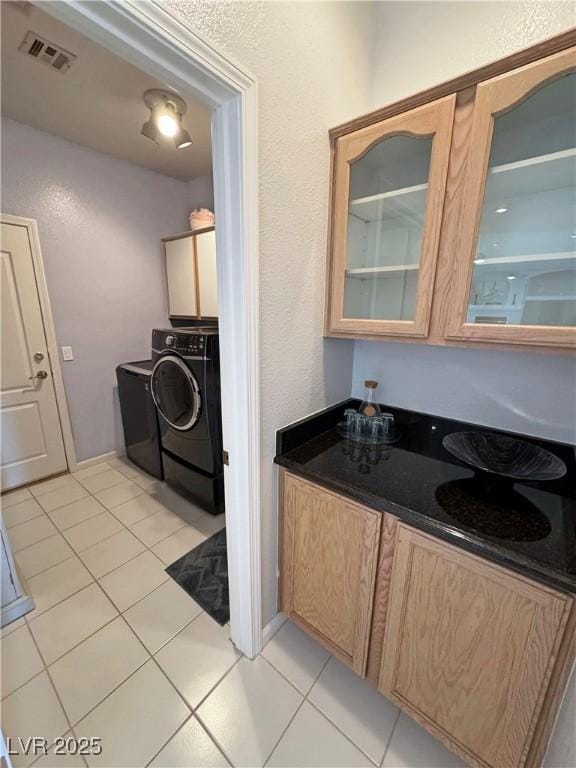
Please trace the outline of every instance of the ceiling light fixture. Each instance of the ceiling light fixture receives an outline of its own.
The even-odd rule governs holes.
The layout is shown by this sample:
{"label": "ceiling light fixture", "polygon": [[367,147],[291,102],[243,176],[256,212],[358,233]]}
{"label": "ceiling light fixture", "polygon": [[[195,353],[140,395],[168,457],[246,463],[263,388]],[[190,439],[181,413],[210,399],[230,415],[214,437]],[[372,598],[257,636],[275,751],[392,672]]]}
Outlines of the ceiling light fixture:
{"label": "ceiling light fixture", "polygon": [[495,211],[495,213],[500,214],[506,213],[508,210],[508,208],[502,206],[502,207],[497,208]]}
{"label": "ceiling light fixture", "polygon": [[164,139],[172,139],[178,149],[186,148],[192,144],[191,136],[182,123],[182,118],[188,109],[184,100],[175,93],[157,88],[144,92],[143,101],[150,110],[149,119],[142,125],[141,134],[158,144]]}
{"label": "ceiling light fixture", "polygon": [[510,274],[506,276],[507,281],[508,280],[512,280],[516,279],[516,276],[512,274]]}

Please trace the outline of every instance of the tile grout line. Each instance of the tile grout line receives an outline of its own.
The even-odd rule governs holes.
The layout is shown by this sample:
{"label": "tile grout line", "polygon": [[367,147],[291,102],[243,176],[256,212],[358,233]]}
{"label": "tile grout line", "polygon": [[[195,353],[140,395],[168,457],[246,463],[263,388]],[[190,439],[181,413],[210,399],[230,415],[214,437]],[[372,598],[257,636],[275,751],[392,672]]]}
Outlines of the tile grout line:
{"label": "tile grout line", "polygon": [[[122,613],[121,613],[84,639],[89,639],[117,619],[121,617],[129,630],[134,636],[140,645],[144,648],[147,658],[113,688],[77,721],[71,728],[75,727],[105,701],[149,662],[154,661],[156,666],[174,689],[187,708],[190,712],[190,717],[186,718],[186,723],[194,714],[194,710],[167,675],[152,654],[143,643]],[[82,644],[83,641],[72,648],[52,663],[54,664],[60,661],[69,653],[77,648]],[[176,633],[171,639],[181,632],[205,611],[201,611],[201,613],[189,622]],[[185,724],[183,723],[170,738]],[[48,666],[44,669],[48,672]]]}
{"label": "tile grout line", "polygon": [[[52,684],[55,689],[63,710],[70,725],[70,731],[75,727],[140,670],[146,664],[151,661],[155,661],[157,666],[163,675],[174,689],[190,711],[193,716],[193,709],[178,690],[147,648],[130,625],[122,613],[119,614],[71,648],[64,654],[47,665],[34,637],[33,638],[41,659],[45,667],[28,681],[20,686],[13,693],[21,688],[33,679],[41,674],[45,671],[49,674]],[[101,630],[108,626],[114,621],[121,617],[131,633],[143,648],[148,657],[128,675],[124,678],[77,721],[76,720],[73,726],[63,706],[54,683],[49,672],[49,667],[60,661],[77,648],[84,642],[93,637]],[[182,631],[204,612],[202,611],[172,637],[174,637]]]}
{"label": "tile grout line", "polygon": [[[66,561],[78,556],[76,552],[72,550],[71,554],[64,558],[58,562],[53,564],[42,570],[30,576],[26,576],[24,573],[24,578],[27,583],[32,579],[40,575],[45,574],[49,570],[54,567],[61,564]],[[22,616],[27,620],[26,615]],[[60,533],[55,535],[61,535]],[[33,612],[33,608],[31,612]]]}
{"label": "tile grout line", "polygon": [[[32,638],[33,642],[44,665],[44,670],[48,678],[49,682],[62,710],[65,719],[69,727],[66,732],[70,730],[76,739],[76,735],[72,723],[64,706],[49,669],[43,654],[30,627],[27,628]],[[87,764],[82,755],[81,757],[85,765]],[[58,735],[62,736],[65,734],[60,734]]]}
{"label": "tile grout line", "polygon": [[[43,539],[38,540],[38,541],[31,544],[27,545],[16,551],[12,550],[14,556],[30,548],[39,544],[43,541],[45,541],[50,538],[52,538],[58,535],[62,536],[61,532],[55,525],[56,529],[56,533],[53,533]],[[10,528],[6,530],[11,530]],[[30,576],[26,578],[31,578]]]}
{"label": "tile grout line", "polygon": [[[99,582],[98,578],[94,577],[91,583],[83,586],[75,592],[69,595],[37,616],[33,618],[23,617],[25,622],[23,626],[27,626],[34,641],[34,643],[38,649],[41,661],[44,665],[44,669],[39,672],[27,681],[16,688],[9,694],[7,696],[11,695],[40,674],[45,670],[47,671],[48,667],[60,661],[69,653],[76,649],[84,642],[91,638],[101,630],[110,624],[120,616],[121,616],[129,627],[131,632],[135,634],[139,642],[144,645],[140,639],[136,634],[123,614],[148,597],[167,582],[170,577],[168,576],[166,580],[152,589],[152,590],[137,600],[136,602],[129,606],[123,611],[121,611]],[[36,639],[32,631],[31,626],[36,620],[47,613],[53,608],[82,591],[83,590],[96,584],[97,584],[100,589],[108,600],[110,601],[117,613],[118,614],[77,643],[71,647],[63,654],[47,664],[41,651],[36,641]],[[205,612],[202,608],[198,614],[181,628],[154,653],[158,653],[163,648],[172,640]],[[150,658],[155,656],[144,646],[144,647]],[[113,570],[117,570],[127,563],[124,563]],[[220,678],[214,687],[217,686],[222,678]],[[233,666],[240,660],[237,658]],[[173,687],[175,687],[173,683],[167,678]],[[62,563],[60,563],[50,567],[55,567]],[[178,692],[179,696],[183,699],[182,695]],[[109,694],[101,700],[104,701]],[[142,552],[134,557],[137,557],[144,552]],[[44,573],[51,568],[49,568],[41,573]],[[160,671],[167,677],[163,670]],[[132,672],[126,679],[132,676]],[[186,706],[190,707],[186,701]],[[213,688],[211,688],[210,693],[212,692]],[[158,666],[160,666],[158,662],[156,662]],[[73,555],[78,557],[78,554]],[[71,557],[66,560],[72,559]],[[224,674],[227,674],[229,670]]]}
{"label": "tile grout line", "polygon": [[181,724],[178,727],[161,746],[158,750],[145,764],[145,768],[147,768],[158,756],[162,751],[175,736],[179,733],[181,729],[185,727],[191,720],[195,719],[193,711],[191,712],[188,718]]}
{"label": "tile grout line", "polygon": [[[134,669],[105,695],[102,699],[98,700],[95,704],[76,721],[72,727],[76,727],[98,707],[114,693],[126,682],[145,666],[148,662],[152,660],[152,656],[148,650],[122,615],[115,617],[112,621],[122,617],[131,634],[135,637],[139,644],[143,647],[147,657]],[[109,622],[100,629],[102,629],[113,622]],[[58,661],[64,658],[68,654],[64,654]],[[95,632],[89,637],[93,637],[97,632]]]}
{"label": "tile grout line", "polygon": [[[27,489],[33,498],[37,498],[48,493],[52,492],[54,490],[59,490],[60,488],[56,488],[50,489],[36,494],[30,489],[34,488],[38,488],[41,484],[50,482],[54,480],[58,480],[68,478],[75,480],[72,473],[67,471],[57,475],[40,480],[39,481],[30,483],[21,487],[20,489],[25,488]],[[67,487],[65,485],[59,487]]]}
{"label": "tile grout line", "polygon": [[[56,535],[60,532],[56,525],[50,520],[56,531],[45,536],[38,540],[17,549],[12,548],[12,552],[13,556],[15,556],[26,549],[42,542],[49,538],[51,538]],[[28,521],[25,521],[9,529],[5,529],[8,531],[18,527],[27,523],[28,522],[32,522],[40,518],[34,518]],[[10,537],[8,533],[8,538],[10,542]]]}
{"label": "tile grout line", "polygon": [[[76,643],[59,656],[54,659],[47,664],[47,667],[52,665],[59,661],[69,653],[74,650],[85,641],[93,637],[96,633],[110,624],[121,614],[118,611],[118,615],[115,616],[107,621],[77,643]],[[32,634],[33,633],[31,628],[34,622],[32,621],[27,624]],[[86,589],[94,585],[92,583],[84,588]],[[112,604],[115,610],[117,610],[116,606]],[[43,655],[40,656],[44,659]],[[97,582],[93,583],[97,585]],[[98,585],[101,589],[100,585]]]}
{"label": "tile grout line", "polygon": [[[291,686],[295,690],[323,717],[340,732],[341,735],[368,759],[377,768],[382,764],[377,762],[361,747],[335,722],[313,701],[308,698],[326,667],[332,659],[337,658],[330,654],[322,666],[311,685],[306,694],[302,693],[281,670],[276,667],[273,662],[265,657],[261,652],[262,656],[268,664],[272,666]],[[386,745],[382,759],[383,761],[394,731],[398,719],[400,714],[400,710],[398,710],[391,733]],[[277,743],[274,749],[278,746],[279,742],[293,720],[296,716],[296,712]],[[273,751],[268,757],[266,763],[272,757]],[[302,707],[303,701],[298,709]]]}
{"label": "tile grout line", "polygon": [[[70,556],[61,561],[50,566],[37,574],[33,576],[27,577],[28,581],[39,575],[44,574],[48,571],[75,557],[78,558],[81,563],[86,569],[92,577],[92,583],[96,582],[100,583],[100,580],[127,564],[141,555],[146,551],[148,551],[164,566],[164,570],[168,567],[158,556],[153,550],[136,537],[125,525],[122,521],[118,520],[119,523],[123,526],[125,530],[132,534],[144,548],[144,550],[138,553],[124,562],[103,574],[97,576],[85,562],[82,558],[82,553],[85,552],[93,546],[96,546],[122,532],[123,531],[118,531],[114,534],[99,541],[83,550],[78,551],[66,540],[66,542],[73,552]],[[46,613],[50,610],[76,594],[92,584],[82,586],[77,590],[56,603],[52,606],[36,616],[29,618],[25,616],[24,619],[29,624],[33,622],[38,618]],[[165,581],[155,587],[148,593],[141,597],[134,603],[123,611],[122,612],[106,592],[106,590],[104,590],[108,599],[110,599],[116,609],[121,613],[125,612],[147,597],[166,582]],[[58,535],[62,535],[62,531],[58,531],[60,532],[48,538]],[[147,492],[143,490],[143,494],[147,494]],[[98,585],[103,589],[102,584]],[[87,520],[82,522],[88,522]],[[152,545],[156,547],[156,544]],[[167,538],[171,535],[171,533]]]}
{"label": "tile grout line", "polygon": [[[48,517],[48,515],[42,508],[40,513],[35,516],[19,522],[15,523],[10,526],[6,525],[6,530],[10,531],[32,521],[37,520],[44,515]],[[17,504],[9,507],[4,511],[4,515],[8,509],[12,509],[19,505]],[[31,546],[30,544],[25,546]],[[22,503],[27,503],[26,501]]]}
{"label": "tile grout line", "polygon": [[[49,608],[37,617],[38,618],[51,610],[62,602],[90,586],[94,584],[98,584],[98,586],[105,596],[119,613],[107,622],[64,653],[49,664],[52,665],[63,659],[67,654],[78,648],[81,644],[89,639],[110,624],[119,617],[123,619],[130,631],[136,638],[143,647],[148,656],[148,658],[135,670],[123,680],[111,691],[102,699],[87,713],[76,723],[76,725],[101,704],[110,696],[122,685],[149,661],[153,660],[156,666],[174,689],[179,697],[184,703],[191,713],[190,717],[183,723],[179,727],[166,743],[162,746],[161,751],[166,745],[187,722],[193,717],[205,731],[220,753],[232,764],[228,759],[226,754],[219,743],[205,726],[202,720],[196,715],[196,711],[221,683],[224,679],[236,666],[244,656],[241,653],[228,670],[217,681],[199,703],[196,708],[192,708],[162,668],[154,655],[161,650],[179,634],[192,624],[194,621],[205,613],[203,609],[192,619],[187,624],[182,627],[153,654],[151,654],[140,639],[136,634],[125,617],[124,613],[143,600],[166,583],[166,581],[164,581],[123,611],[120,611],[117,606],[100,584],[100,579],[116,570],[127,563],[123,563],[116,568],[100,577],[96,577],[86,564],[82,561],[80,553],[81,552],[86,550],[77,551],[65,538],[62,534],[62,530],[58,529],[58,533],[46,538],[51,538],[60,535],[72,550],[72,554],[58,563],[54,564],[34,575],[35,576],[45,572],[58,565],[69,560],[73,557],[77,557],[90,574],[93,580],[89,585],[86,585]],[[22,626],[27,626],[33,639],[33,641],[37,649],[41,660],[44,666],[42,670],[36,675],[31,678],[12,692],[13,693],[21,688],[33,679],[46,671],[63,711],[66,719],[69,724],[70,728],[69,730],[75,735],[74,726],[72,726],[71,722],[63,705],[49,670],[49,665],[47,665],[30,627],[30,625],[35,619],[28,619],[25,615],[24,620],[25,624]],[[154,543],[152,547],[170,537],[170,536],[188,526],[192,527],[206,538],[206,535],[192,524],[184,520],[183,526],[159,541]],[[138,539],[144,548],[144,551],[149,551],[162,565],[165,569],[167,566],[155,552],[146,544],[139,539]],[[137,538],[139,538],[120,520],[115,516],[111,509],[105,508],[98,499],[96,499],[103,507],[105,509],[113,515],[123,527],[127,531]],[[145,489],[142,489],[143,493],[133,498],[137,498],[145,494],[151,496],[150,492]],[[88,490],[88,495],[82,498],[95,497],[93,493]],[[48,516],[48,513],[44,510],[42,512]],[[104,541],[112,537],[105,537],[107,538],[100,541]],[[133,479],[129,478],[127,479],[134,483]],[[150,759],[152,760],[158,755],[156,755]],[[97,542],[94,544],[98,544],[102,542]],[[117,531],[115,535],[121,531]],[[231,644],[230,637],[228,639]],[[87,520],[93,519],[92,517]],[[82,501],[80,499],[76,501]],[[143,554],[144,552],[138,553]],[[71,502],[72,504],[76,502]],[[85,548],[89,549],[90,547]]]}
{"label": "tile grout line", "polygon": [[[48,607],[41,611],[35,616],[28,620],[24,617],[29,625],[52,609],[59,605],[69,598],[74,596],[84,589],[92,585],[96,580],[88,569],[84,565],[80,559],[81,564],[87,571],[91,578],[90,582],[79,587],[72,592]],[[68,559],[59,563],[43,572],[44,573],[63,564],[63,563],[74,558],[68,558]],[[36,611],[38,607],[35,607],[31,613]],[[30,579],[27,580],[29,583]]]}
{"label": "tile grout line", "polygon": [[[297,689],[295,685],[290,682],[272,663],[261,654],[260,654],[265,661],[300,694],[302,700],[291,718],[277,740],[272,749],[264,761],[263,766],[267,766],[275,751],[286,733],[295,719],[299,711],[307,700],[307,694],[303,694]],[[332,656],[329,656],[324,663],[312,683],[309,690],[313,688]]]}
{"label": "tile grout line", "polygon": [[[127,611],[139,602],[140,602],[150,595],[162,586],[167,582],[163,582],[148,593],[142,597],[131,606],[130,606],[123,611],[119,611],[118,607],[111,601],[119,612],[119,614],[123,619],[125,623],[130,629],[131,633],[135,635],[139,643],[143,646],[145,650],[148,655],[148,657],[141,665],[122,681],[113,689],[88,712],[77,722],[79,722],[86,717],[98,706],[104,701],[122,685],[145,664],[151,659],[154,660],[157,667],[175,690],[179,696],[184,702],[187,708],[191,710],[192,714],[186,719],[170,737],[155,755],[151,759],[148,764],[153,761],[156,756],[161,752],[168,743],[180,730],[182,728],[189,722],[191,718],[195,717],[199,724],[204,730],[212,741],[216,747],[224,756],[228,761],[228,758],[221,746],[206,726],[202,720],[196,713],[198,709],[214,691],[223,681],[228,674],[233,670],[243,657],[244,656],[240,656],[234,663],[226,672],[214,685],[207,694],[203,698],[199,703],[196,708],[192,708],[180,693],[176,687],[168,677],[155,658],[155,654],[159,652],[163,648],[181,632],[189,626],[200,616],[205,612],[201,610],[199,614],[178,630],[178,632],[176,633],[152,654],[151,654],[138,637],[123,614]],[[310,688],[309,689],[307,694],[302,694],[302,692],[298,689],[296,687],[283,673],[274,666],[274,664],[263,656],[262,657],[269,666],[271,666],[292,688],[303,698],[294,714],[281,734],[267,758],[264,764],[267,764],[278,745],[299,711],[303,705],[304,701],[308,701],[308,696],[326,666],[330,662],[331,656],[328,657],[322,666]],[[333,724],[342,735],[356,748],[363,752],[355,743],[334,724]],[[81,643],[79,643],[69,650],[64,654],[52,663],[55,663],[60,660],[66,655],[73,650],[78,647]],[[83,642],[91,637],[106,626],[112,622],[108,622],[104,625],[82,641]],[[151,548],[142,542],[141,542],[145,550],[151,551],[154,556],[159,560],[161,559],[155,554],[157,553],[152,552]],[[326,715],[320,710],[311,702],[309,702],[314,708],[321,716],[326,717]],[[88,567],[87,569],[91,574],[96,581],[99,582],[99,578],[103,578],[103,576],[109,574],[105,574],[100,577],[95,577],[92,573]],[[121,525],[132,533],[122,521],[118,521],[122,524]],[[116,570],[126,563],[119,565],[118,567],[112,570]],[[54,688],[55,688],[51,677],[50,675],[50,679]],[[144,491],[142,492],[150,495],[148,491]],[[99,585],[100,589],[105,592],[100,584]],[[77,557],[81,553],[75,552]],[[118,616],[115,616],[111,621],[115,620]],[[73,727],[70,722],[72,733],[73,731]],[[165,566],[165,562],[161,561],[163,566]],[[63,707],[67,720],[68,717]],[[45,666],[46,671],[48,672],[48,668]],[[328,718],[327,718],[329,722],[333,722]],[[151,546],[155,546],[157,542]],[[60,702],[60,698],[58,695],[58,699]],[[43,659],[42,654],[40,659]],[[277,630],[280,631],[281,627]],[[96,542],[97,544],[101,542]],[[108,595],[106,596],[110,599]],[[134,556],[137,557],[138,555]],[[111,573],[112,571],[108,572]],[[68,596],[71,597],[72,595]]]}
{"label": "tile grout line", "polygon": [[394,724],[391,730],[390,735],[387,741],[386,745],[382,759],[380,763],[380,768],[383,766],[387,753],[392,741],[393,736],[399,721],[402,712],[398,707],[398,710]]}
{"label": "tile grout line", "polygon": [[[58,526],[51,520],[56,529],[56,533],[51,534],[43,539],[28,545],[22,548],[17,551],[19,553],[48,539],[59,535],[63,538],[66,543],[73,551],[76,556],[79,556],[81,552],[85,551],[93,546],[95,546],[121,532],[119,531],[98,541],[82,550],[78,550],[73,547],[67,539],[64,532],[84,523],[85,523],[104,513],[98,513],[98,515],[94,515],[93,517],[75,524],[65,529],[63,529]],[[166,567],[167,567],[165,563],[158,556],[155,552],[153,552],[152,548],[143,542],[120,518],[116,516],[112,510],[105,507],[101,503],[91,492],[87,492],[87,496],[83,497],[75,501],[81,501],[84,499],[92,497],[103,507],[104,512],[107,512],[112,515],[123,528],[133,535],[138,541],[156,557]],[[205,535],[198,529],[190,523],[183,521],[182,527],[177,529],[158,541],[153,543],[152,547],[164,541],[171,536],[184,528],[188,526],[195,528],[200,534]],[[56,563],[43,570],[32,576],[25,577],[28,579],[32,578],[37,575],[43,573],[54,565],[58,565],[60,563]],[[143,489],[143,492],[136,497],[132,498],[138,498],[143,495],[147,495],[152,498],[151,494],[147,491]],[[153,513],[150,515],[148,515],[140,519],[133,524],[135,524],[157,513]],[[67,504],[60,507],[55,508],[52,512],[54,512],[65,507],[70,505]],[[119,506],[132,500],[130,498],[127,502],[123,502],[115,507],[115,508]],[[49,517],[49,513],[43,510],[43,514]],[[70,558],[63,558],[65,559],[59,562],[64,562],[64,560]],[[73,504],[77,502],[70,502]],[[22,521],[25,522],[31,522],[29,521]],[[157,502],[160,504],[162,502]],[[168,510],[169,512],[172,510]]]}
{"label": "tile grout line", "polygon": [[[360,752],[364,755],[375,768],[379,768],[382,762],[378,762],[371,757],[359,744],[355,743],[349,735],[343,731],[341,727],[329,717],[327,713],[320,709],[318,705],[313,701],[307,698],[308,704],[328,721],[339,733]],[[395,724],[393,725],[392,731],[394,730]],[[384,754],[385,756],[386,749],[385,748]],[[397,718],[398,715],[394,716]]]}
{"label": "tile grout line", "polygon": [[239,652],[240,654],[238,658],[236,658],[232,664],[222,675],[202,698],[195,707],[192,707],[193,712],[198,717],[196,718],[201,719],[197,712],[215,690],[224,680],[243,658],[248,658]]}

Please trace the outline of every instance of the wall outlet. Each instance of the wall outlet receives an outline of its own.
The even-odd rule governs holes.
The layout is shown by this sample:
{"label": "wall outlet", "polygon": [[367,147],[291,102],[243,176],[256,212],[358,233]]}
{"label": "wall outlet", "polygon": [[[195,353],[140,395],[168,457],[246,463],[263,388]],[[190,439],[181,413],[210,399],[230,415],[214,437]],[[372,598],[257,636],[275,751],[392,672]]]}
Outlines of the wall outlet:
{"label": "wall outlet", "polygon": [[62,346],[62,356],[64,361],[72,361],[74,358],[73,351],[71,346]]}

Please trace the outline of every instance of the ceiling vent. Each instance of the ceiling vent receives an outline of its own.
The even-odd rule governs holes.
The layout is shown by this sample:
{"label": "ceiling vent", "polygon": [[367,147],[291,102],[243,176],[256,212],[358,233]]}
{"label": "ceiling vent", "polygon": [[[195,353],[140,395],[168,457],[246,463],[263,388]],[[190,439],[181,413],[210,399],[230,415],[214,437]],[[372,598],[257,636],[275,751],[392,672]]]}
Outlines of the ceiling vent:
{"label": "ceiling vent", "polygon": [[46,66],[63,73],[69,70],[77,56],[59,46],[48,41],[32,31],[28,31],[24,39],[20,45],[19,50],[28,56],[35,59]]}

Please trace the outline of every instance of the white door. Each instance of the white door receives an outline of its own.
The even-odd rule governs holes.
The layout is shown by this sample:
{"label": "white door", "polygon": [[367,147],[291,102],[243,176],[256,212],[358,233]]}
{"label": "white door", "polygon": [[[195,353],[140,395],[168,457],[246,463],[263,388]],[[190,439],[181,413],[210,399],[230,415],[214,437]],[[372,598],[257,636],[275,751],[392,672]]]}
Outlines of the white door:
{"label": "white door", "polygon": [[203,317],[218,317],[217,281],[216,258],[216,245],[215,230],[196,235],[196,252],[198,264],[200,307],[199,314]]}
{"label": "white door", "polygon": [[1,487],[5,490],[66,470],[67,466],[47,346],[30,242],[27,228],[13,224],[1,223],[1,266],[0,279],[1,301],[1,360],[0,373]]}

